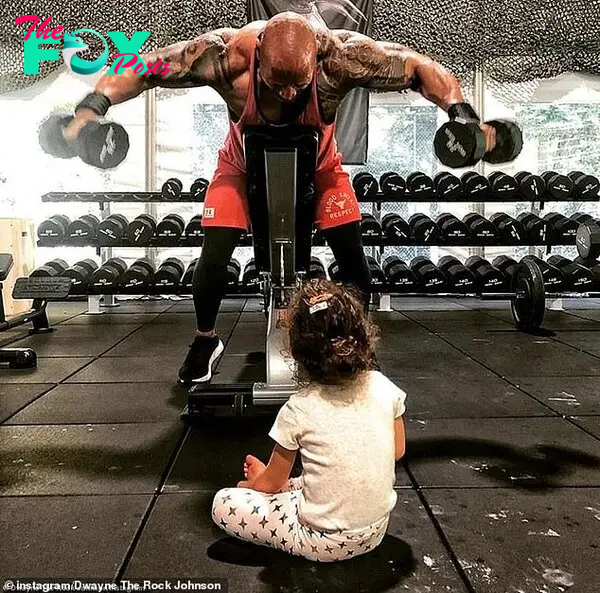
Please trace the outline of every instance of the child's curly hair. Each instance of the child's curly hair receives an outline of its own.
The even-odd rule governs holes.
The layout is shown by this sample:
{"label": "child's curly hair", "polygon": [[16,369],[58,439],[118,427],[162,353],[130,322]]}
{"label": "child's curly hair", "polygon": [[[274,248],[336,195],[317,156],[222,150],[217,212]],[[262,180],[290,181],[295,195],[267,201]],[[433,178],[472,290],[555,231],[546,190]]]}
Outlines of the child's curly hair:
{"label": "child's curly hair", "polygon": [[306,372],[311,380],[323,383],[341,383],[354,378],[361,372],[371,368],[378,332],[377,328],[369,319],[358,291],[346,286],[342,286],[323,278],[307,281],[294,295],[290,304],[288,320],[289,326],[290,350],[293,357]]}

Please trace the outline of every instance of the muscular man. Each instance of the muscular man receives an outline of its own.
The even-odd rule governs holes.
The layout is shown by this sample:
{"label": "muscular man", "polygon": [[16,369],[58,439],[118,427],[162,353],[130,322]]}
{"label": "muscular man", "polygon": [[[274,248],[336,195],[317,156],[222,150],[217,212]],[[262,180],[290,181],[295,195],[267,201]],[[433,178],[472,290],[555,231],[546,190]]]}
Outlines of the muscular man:
{"label": "muscular man", "polygon": [[[181,382],[210,381],[213,364],[224,348],[215,331],[216,318],[226,289],[226,268],[242,231],[247,229],[249,222],[242,141],[244,126],[255,124],[301,124],[320,129],[320,139],[316,178],[317,201],[316,224],[322,231],[338,263],[341,281],[353,284],[363,291],[367,303],[371,276],[363,252],[359,224],[361,213],[348,174],[343,171],[334,137],[336,113],[341,102],[349,91],[357,87],[384,92],[414,89],[444,110],[469,110],[456,79],[436,62],[405,47],[393,43],[377,42],[359,33],[314,27],[303,17],[290,12],[280,14],[265,22],[253,22],[240,29],[219,29],[141,56],[146,63],[161,60],[169,64],[169,72],[163,75],[136,75],[131,68],[121,75],[106,75],[100,78],[93,93],[84,99],[76,109],[76,117],[65,130],[65,138],[72,141],[89,120],[104,115],[110,106],[126,101],[153,87],[185,87],[210,86],[218,92],[229,108],[230,129],[219,155],[217,169],[206,194],[203,219],[205,235],[201,256],[194,271],[193,292],[198,330],[179,374]],[[494,129],[482,123],[488,151],[495,146]]]}

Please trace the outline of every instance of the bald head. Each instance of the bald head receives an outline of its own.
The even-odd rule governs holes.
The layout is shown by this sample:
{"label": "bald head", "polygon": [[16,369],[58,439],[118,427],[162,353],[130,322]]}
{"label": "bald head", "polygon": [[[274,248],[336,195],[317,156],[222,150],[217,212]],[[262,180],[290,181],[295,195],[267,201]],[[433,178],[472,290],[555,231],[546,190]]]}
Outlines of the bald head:
{"label": "bald head", "polygon": [[317,62],[317,41],[314,29],[304,17],[292,12],[283,12],[270,19],[265,26],[259,49],[259,64],[261,79],[284,100],[289,101],[294,99],[299,91],[309,85],[313,77]]}

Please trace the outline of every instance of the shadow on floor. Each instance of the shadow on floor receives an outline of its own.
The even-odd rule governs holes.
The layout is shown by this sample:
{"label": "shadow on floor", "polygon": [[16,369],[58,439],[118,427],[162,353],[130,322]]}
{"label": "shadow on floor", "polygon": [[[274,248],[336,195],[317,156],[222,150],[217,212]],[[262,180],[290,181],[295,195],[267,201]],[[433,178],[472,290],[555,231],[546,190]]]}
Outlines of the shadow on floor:
{"label": "shadow on floor", "polygon": [[379,593],[392,588],[415,571],[416,563],[411,547],[405,542],[387,534],[380,545],[370,553],[341,562],[327,563],[320,563],[289,555],[283,552],[245,542],[229,537],[222,538],[208,548],[207,555],[211,558],[224,563],[248,566],[264,566],[258,576],[259,580],[271,586],[271,592],[292,591],[296,593],[314,593],[318,592],[337,593],[347,593],[351,591],[359,591],[363,593]]}

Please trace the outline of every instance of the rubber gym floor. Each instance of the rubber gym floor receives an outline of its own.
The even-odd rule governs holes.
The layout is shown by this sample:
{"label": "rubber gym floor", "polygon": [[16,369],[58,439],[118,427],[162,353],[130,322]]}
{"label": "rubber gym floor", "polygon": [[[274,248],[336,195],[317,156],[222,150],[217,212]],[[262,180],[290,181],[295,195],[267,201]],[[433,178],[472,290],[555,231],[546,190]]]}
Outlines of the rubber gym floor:
{"label": "rubber gym floor", "polygon": [[[316,564],[229,538],[211,522],[210,505],[217,489],[237,483],[245,453],[268,457],[272,444],[266,435],[275,412],[236,419],[223,412],[187,426],[179,417],[187,395],[174,381],[195,326],[191,301],[148,301],[124,303],[100,316],[85,315],[85,303],[55,303],[49,310],[55,333],[26,337],[26,326],[0,334],[0,344],[35,347],[40,362],[35,372],[0,369],[0,455],[1,577],[7,578],[142,579],[227,578],[229,593],[288,592],[409,592],[598,593],[600,581],[600,300],[569,301],[567,311],[547,311],[545,325],[554,336],[529,336],[515,331],[508,303],[442,299],[405,299],[392,300],[393,312],[373,312],[383,334],[378,353],[385,373],[407,392],[407,456],[397,467],[397,502],[384,543],[372,553],[339,564]],[[265,320],[256,300],[230,300],[223,305],[217,330],[228,343],[214,381],[259,380]]]}

